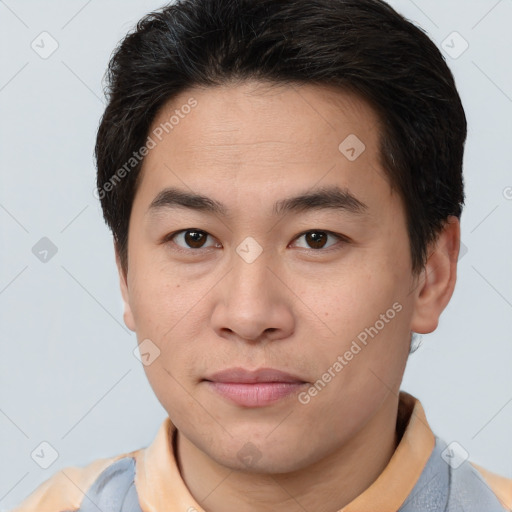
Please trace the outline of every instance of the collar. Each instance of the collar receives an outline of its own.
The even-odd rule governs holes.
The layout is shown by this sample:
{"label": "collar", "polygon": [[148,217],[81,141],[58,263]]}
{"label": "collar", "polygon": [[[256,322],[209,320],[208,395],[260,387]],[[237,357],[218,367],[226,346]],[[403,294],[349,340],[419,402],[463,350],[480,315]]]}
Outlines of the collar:
{"label": "collar", "polygon": [[[384,470],[374,482],[361,494],[338,512],[374,512],[378,510],[396,512],[404,502],[418,480],[430,456],[435,444],[435,437],[428,424],[421,402],[408,393],[401,391],[399,397],[397,432],[405,431],[398,446]],[[168,417],[162,424],[152,444],[147,448],[136,453],[136,469],[135,484],[142,509],[147,512],[158,512],[162,510],[194,510],[200,512],[205,512],[191,495],[180,474],[173,451],[172,441],[176,428]]]}

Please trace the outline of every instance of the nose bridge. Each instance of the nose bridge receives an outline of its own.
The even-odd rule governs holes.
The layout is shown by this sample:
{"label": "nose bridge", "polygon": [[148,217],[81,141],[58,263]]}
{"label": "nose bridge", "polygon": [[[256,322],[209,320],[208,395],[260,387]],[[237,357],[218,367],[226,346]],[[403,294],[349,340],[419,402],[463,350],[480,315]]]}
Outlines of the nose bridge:
{"label": "nose bridge", "polygon": [[230,273],[229,296],[237,301],[243,301],[268,300],[270,297],[270,279],[272,275],[268,268],[268,255],[262,251],[257,256],[253,248],[249,247],[247,254],[241,250],[248,248],[241,245],[237,249],[236,254],[233,258],[233,269]]}

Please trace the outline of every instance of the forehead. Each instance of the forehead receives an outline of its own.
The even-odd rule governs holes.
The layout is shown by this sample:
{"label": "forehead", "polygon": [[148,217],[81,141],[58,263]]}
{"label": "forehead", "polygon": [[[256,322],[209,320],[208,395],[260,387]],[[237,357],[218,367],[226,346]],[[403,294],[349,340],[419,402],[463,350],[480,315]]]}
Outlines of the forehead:
{"label": "forehead", "polygon": [[[332,87],[316,85],[289,85],[252,81],[204,88],[195,87],[181,93],[166,103],[157,114],[150,131],[161,129],[171,132],[175,143],[186,142],[180,149],[191,152],[216,151],[234,154],[244,152],[246,157],[252,153],[258,153],[261,146],[282,151],[293,148],[294,153],[304,154],[313,150],[321,152],[327,147],[337,149],[339,142],[352,133],[357,133],[372,148],[377,143],[379,120],[377,114],[363,99],[353,93]],[[196,104],[195,108],[186,108],[193,98]],[[168,122],[172,117],[176,124],[169,128]],[[175,115],[181,112],[180,119]]]}
{"label": "forehead", "polygon": [[319,184],[323,186],[334,185],[359,190],[365,196],[370,188],[375,192],[390,190],[380,165],[379,136],[379,118],[373,109],[362,99],[353,93],[332,87],[315,85],[279,85],[254,81],[203,88],[196,87],[186,90],[168,101],[160,110],[154,120],[148,134],[156,144],[145,157],[139,182],[155,196],[165,186],[177,185],[200,192],[216,189],[219,200],[232,200],[235,195],[254,200],[256,190],[279,193],[280,197],[289,196],[294,186],[301,190]]}

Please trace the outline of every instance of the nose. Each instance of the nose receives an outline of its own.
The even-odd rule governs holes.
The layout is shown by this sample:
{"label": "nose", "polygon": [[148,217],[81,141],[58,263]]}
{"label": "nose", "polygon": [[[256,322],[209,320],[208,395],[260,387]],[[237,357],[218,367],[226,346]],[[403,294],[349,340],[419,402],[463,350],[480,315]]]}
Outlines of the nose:
{"label": "nose", "polygon": [[211,319],[213,328],[217,335],[229,339],[241,339],[248,342],[257,342],[277,340],[286,338],[294,332],[295,320],[293,312],[293,297],[282,281],[275,276],[280,272],[274,268],[270,269],[266,258],[262,255],[255,261],[249,264],[237,255],[234,259],[234,266],[217,289],[217,295]]}

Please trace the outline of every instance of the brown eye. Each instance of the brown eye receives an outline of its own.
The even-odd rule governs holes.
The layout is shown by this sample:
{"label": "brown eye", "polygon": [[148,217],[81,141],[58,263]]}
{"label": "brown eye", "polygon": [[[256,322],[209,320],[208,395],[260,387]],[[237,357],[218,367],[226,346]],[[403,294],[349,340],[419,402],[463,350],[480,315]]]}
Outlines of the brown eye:
{"label": "brown eye", "polygon": [[181,249],[206,249],[214,247],[217,248],[221,247],[220,243],[212,236],[206,232],[198,229],[192,228],[180,231],[166,237],[165,242],[171,242]]}
{"label": "brown eye", "polygon": [[207,238],[207,234],[205,232],[192,230],[185,231],[184,240],[187,245],[192,248],[201,248],[204,244]]}
{"label": "brown eye", "polygon": [[349,242],[348,238],[342,235],[336,234],[329,231],[314,230],[303,233],[295,239],[294,244],[297,247],[305,249],[312,249],[316,250],[327,249],[339,242]]}
{"label": "brown eye", "polygon": [[317,249],[324,247],[327,241],[327,234],[324,232],[310,232],[305,234],[306,243],[312,248]]}

